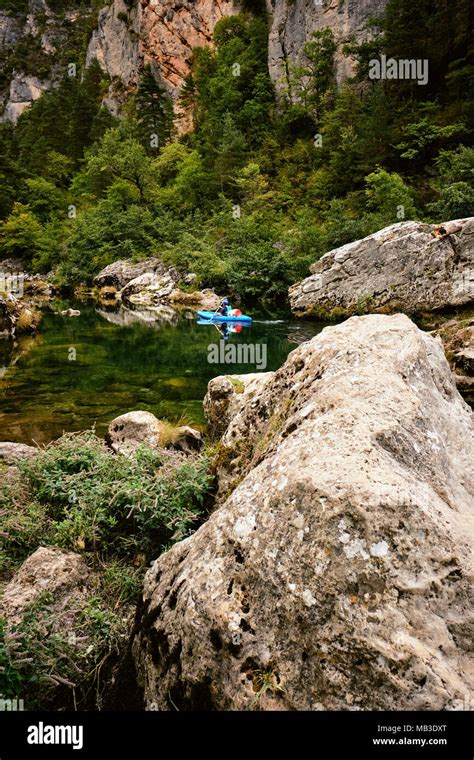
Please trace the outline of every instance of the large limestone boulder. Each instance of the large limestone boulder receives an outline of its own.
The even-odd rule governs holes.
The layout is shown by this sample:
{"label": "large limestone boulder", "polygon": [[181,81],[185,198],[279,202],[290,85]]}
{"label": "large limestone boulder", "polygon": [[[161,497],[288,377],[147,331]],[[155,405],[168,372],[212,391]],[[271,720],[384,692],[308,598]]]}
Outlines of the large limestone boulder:
{"label": "large limestone boulder", "polygon": [[135,278],[126,284],[119,294],[122,300],[141,305],[147,305],[165,299],[169,297],[179,279],[179,275],[173,267],[169,270],[164,272],[147,272],[140,276]]}
{"label": "large limestone boulder", "polygon": [[220,463],[234,479],[232,493],[196,533],[157,559],[145,577],[142,611],[133,648],[148,707],[188,709],[430,710],[449,709],[474,695],[471,655],[472,607],[469,597],[472,579],[472,537],[474,502],[474,431],[472,413],[458,393],[440,342],[419,330],[405,315],[354,317],[294,349],[284,366],[265,380],[249,404],[238,407],[221,443],[230,455]]}
{"label": "large limestone boulder", "polygon": [[326,253],[321,259],[310,267],[312,275],[290,288],[289,296],[292,311],[299,316],[351,315],[355,313],[378,312],[390,313],[398,310],[413,314],[449,307],[464,305],[474,301],[474,217],[437,226],[409,221],[387,227],[374,234]]}

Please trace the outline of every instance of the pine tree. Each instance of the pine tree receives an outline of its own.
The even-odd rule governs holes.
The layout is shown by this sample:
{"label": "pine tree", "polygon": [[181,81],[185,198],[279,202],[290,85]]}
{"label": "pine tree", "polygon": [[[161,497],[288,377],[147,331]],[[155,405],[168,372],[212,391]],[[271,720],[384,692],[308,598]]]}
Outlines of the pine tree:
{"label": "pine tree", "polygon": [[166,144],[172,139],[174,131],[174,111],[172,98],[166,90],[163,84],[156,79],[150,65],[146,65],[143,71],[135,98],[136,115],[141,141],[146,148],[152,152]]}

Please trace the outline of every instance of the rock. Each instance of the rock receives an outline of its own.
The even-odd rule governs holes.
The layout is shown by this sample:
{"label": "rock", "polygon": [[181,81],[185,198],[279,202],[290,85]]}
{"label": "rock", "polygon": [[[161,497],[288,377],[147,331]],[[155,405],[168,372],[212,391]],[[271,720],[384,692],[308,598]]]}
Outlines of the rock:
{"label": "rock", "polygon": [[[139,79],[140,57],[140,40],[139,36],[140,26],[141,5],[137,3],[132,7],[123,0],[113,0],[113,2],[99,11],[97,19],[97,27],[93,30],[86,53],[86,66],[90,66],[93,61],[97,60],[102,69],[108,74],[112,82],[103,103],[113,115],[117,116],[128,95],[137,86]],[[121,87],[116,87],[119,82]]]}
{"label": "rock", "polygon": [[5,617],[9,626],[17,624],[21,621],[25,609],[43,592],[53,593],[55,616],[55,630],[63,632],[69,628],[63,628],[66,619],[77,615],[78,611],[74,609],[75,604],[83,595],[84,590],[91,578],[91,573],[80,555],[60,548],[50,547],[40,547],[25,561],[7,586],[0,601],[0,615]]}
{"label": "rock", "polygon": [[171,303],[187,306],[192,308],[213,311],[217,309],[220,305],[222,298],[216,294],[212,289],[205,289],[201,291],[196,291],[189,293],[184,292],[179,289],[173,289],[169,297]]}
{"label": "rock", "polygon": [[[168,3],[151,4],[147,2],[142,4],[139,22],[141,39],[140,56],[145,64],[151,64],[164,82],[173,98],[178,98],[183,84],[189,72],[193,49],[197,47],[208,47],[212,45],[212,35],[216,24],[224,17],[242,13],[242,4],[236,0],[195,0],[191,3],[172,0]],[[190,119],[181,114],[180,131],[190,126]]]}
{"label": "rock", "polygon": [[12,295],[6,298],[0,297],[0,337],[4,337],[13,336],[17,333],[28,332],[34,332],[41,320],[41,312],[32,305],[21,300]]}
{"label": "rock", "polygon": [[24,444],[12,442],[0,442],[0,462],[9,465],[14,465],[21,461],[35,457],[39,451],[37,448]]}
{"label": "rock", "polygon": [[198,431],[189,426],[181,426],[176,429],[176,434],[170,445],[174,449],[181,451],[186,454],[192,454],[198,452],[202,447],[203,443],[202,434]]}
{"label": "rock", "polygon": [[469,634],[473,621],[469,596],[472,574],[471,540],[474,499],[474,431],[472,414],[458,393],[439,341],[421,331],[404,315],[351,318],[293,350],[282,369],[272,374],[231,420],[222,444],[234,455],[244,439],[247,454],[237,467],[234,491],[199,530],[156,560],[145,577],[143,602],[132,647],[147,705],[157,709],[442,710],[474,697]]}
{"label": "rock", "polygon": [[13,334],[15,326],[15,321],[16,321],[12,312],[11,306],[8,301],[0,296],[0,336],[8,336]]}
{"label": "rock", "polygon": [[161,273],[147,272],[129,282],[120,292],[120,296],[122,300],[141,305],[146,305],[155,303],[167,299],[171,293],[179,277],[178,273],[174,268],[170,268],[169,270]]}
{"label": "rock", "polygon": [[326,253],[321,259],[310,267],[312,275],[291,288],[289,293],[291,308],[295,314],[328,316],[381,311],[385,313],[401,310],[411,314],[421,313],[431,310],[464,305],[474,301],[474,217],[461,226],[455,226],[456,233],[433,238],[435,226],[412,221],[395,224],[369,236]]}
{"label": "rock", "polygon": [[467,401],[474,407],[474,315],[461,316],[445,321],[436,331],[444,346],[449,363],[454,374],[457,387]]}
{"label": "rock", "polygon": [[197,274],[193,273],[189,273],[184,277],[183,281],[185,285],[190,286],[194,284],[196,282],[197,278]]}
{"label": "rock", "polygon": [[154,449],[171,448],[189,454],[198,451],[202,445],[202,434],[188,426],[174,426],[167,422],[161,421],[152,414],[145,411],[135,411],[119,416],[110,423],[106,437],[106,442],[117,454],[132,455],[141,444],[145,444]]}
{"label": "rock", "polygon": [[159,420],[151,413],[144,411],[133,411],[116,418],[110,423],[106,437],[106,443],[117,453],[128,455],[134,452],[140,445],[145,444],[153,448],[160,448],[160,443],[161,425]]}
{"label": "rock", "polygon": [[24,267],[23,262],[19,259],[11,258],[1,260],[1,275],[10,274],[24,274]]}
{"label": "rock", "polygon": [[11,81],[8,99],[1,120],[15,124],[22,113],[31,106],[33,102],[39,98],[44,92],[50,88],[51,84],[50,80],[41,80],[36,76],[21,74],[16,74]]}
{"label": "rock", "polygon": [[204,411],[208,422],[209,432],[213,437],[222,435],[237,412],[254,397],[256,393],[273,373],[253,373],[255,374],[219,376],[210,381],[208,385],[208,390],[204,400]]}
{"label": "rock", "polygon": [[60,312],[61,315],[71,317],[75,317],[80,316],[81,313],[80,310],[70,308]]}
{"label": "rock", "polygon": [[94,279],[94,283],[98,288],[109,287],[113,287],[120,290],[131,281],[147,273],[160,274],[164,274],[167,269],[163,263],[158,259],[153,257],[139,262],[133,262],[129,260],[119,260],[114,262],[103,269]]}

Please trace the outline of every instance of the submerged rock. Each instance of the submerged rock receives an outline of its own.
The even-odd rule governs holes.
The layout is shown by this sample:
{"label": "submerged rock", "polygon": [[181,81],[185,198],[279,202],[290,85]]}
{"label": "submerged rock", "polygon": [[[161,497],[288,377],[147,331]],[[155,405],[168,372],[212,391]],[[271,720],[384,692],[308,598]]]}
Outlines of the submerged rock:
{"label": "submerged rock", "polygon": [[454,306],[461,306],[474,301],[474,217],[438,226],[409,221],[392,225],[362,239],[328,252],[310,268],[312,275],[291,288],[289,294],[291,307],[294,313],[301,316],[313,315],[328,316],[381,311],[389,314],[398,310],[413,314]]}
{"label": "submerged rock", "polygon": [[472,622],[471,584],[472,572],[471,542],[474,505],[474,450],[472,413],[459,394],[439,341],[419,330],[405,315],[356,317],[328,329],[293,351],[280,371],[266,375],[253,396],[228,413],[230,421],[222,441],[221,473],[233,480],[232,493],[195,534],[173,547],[153,564],[145,579],[142,609],[133,646],[135,661],[148,705],[159,709],[444,710],[474,695],[470,658]]}

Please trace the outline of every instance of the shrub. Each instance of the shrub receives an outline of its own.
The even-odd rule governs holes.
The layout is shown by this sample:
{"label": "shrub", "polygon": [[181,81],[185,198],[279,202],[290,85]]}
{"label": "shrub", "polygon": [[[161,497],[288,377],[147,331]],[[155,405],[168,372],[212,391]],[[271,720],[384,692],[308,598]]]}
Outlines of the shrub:
{"label": "shrub", "polygon": [[142,553],[147,557],[155,557],[171,543],[187,536],[201,513],[202,504],[210,485],[207,459],[203,458],[185,460],[177,465],[172,455],[141,447],[133,458],[113,454],[91,431],[80,434],[67,434],[44,449],[35,459],[20,464],[22,484],[4,484],[0,490],[0,513],[3,517],[2,529],[6,534],[6,554],[14,561],[21,561],[40,544],[54,544],[77,551],[89,552],[96,556],[132,557]]}

